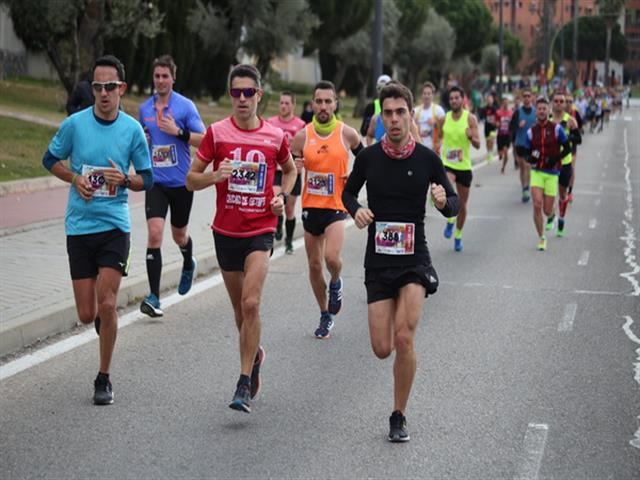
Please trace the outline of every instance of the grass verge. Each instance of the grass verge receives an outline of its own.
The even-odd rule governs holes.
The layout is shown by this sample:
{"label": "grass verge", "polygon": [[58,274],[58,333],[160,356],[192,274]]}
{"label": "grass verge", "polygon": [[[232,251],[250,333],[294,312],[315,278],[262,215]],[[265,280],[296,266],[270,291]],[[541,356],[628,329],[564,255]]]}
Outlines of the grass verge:
{"label": "grass verge", "polygon": [[41,163],[43,155],[51,139],[55,133],[57,129],[28,122],[4,117],[0,117],[0,130],[3,136],[2,147],[0,151],[0,181],[5,181],[44,176],[49,175]]}

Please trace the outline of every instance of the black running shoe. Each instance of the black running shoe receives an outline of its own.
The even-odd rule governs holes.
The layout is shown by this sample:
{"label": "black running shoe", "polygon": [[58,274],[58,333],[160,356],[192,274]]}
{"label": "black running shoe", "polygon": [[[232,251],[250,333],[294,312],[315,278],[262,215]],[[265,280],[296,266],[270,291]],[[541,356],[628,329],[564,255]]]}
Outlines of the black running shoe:
{"label": "black running shoe", "polygon": [[251,399],[254,399],[258,394],[261,388],[261,383],[260,368],[264,361],[266,356],[264,349],[260,346],[258,350],[254,364],[252,369],[251,378]]}
{"label": "black running shoe", "polygon": [[389,420],[390,424],[390,429],[388,439],[391,442],[408,442],[410,439],[409,433],[407,428],[406,419],[404,415],[400,411],[396,410],[392,414]]}
{"label": "black running shoe", "polygon": [[111,382],[107,379],[99,375],[94,382],[94,395],[93,400],[95,405],[109,405],[114,403],[114,397]]}
{"label": "black running shoe", "polygon": [[242,411],[246,413],[251,413],[250,402],[251,394],[251,390],[249,385],[245,384],[241,384],[237,386],[237,388],[234,397],[232,401],[229,405],[230,408],[238,411]]}

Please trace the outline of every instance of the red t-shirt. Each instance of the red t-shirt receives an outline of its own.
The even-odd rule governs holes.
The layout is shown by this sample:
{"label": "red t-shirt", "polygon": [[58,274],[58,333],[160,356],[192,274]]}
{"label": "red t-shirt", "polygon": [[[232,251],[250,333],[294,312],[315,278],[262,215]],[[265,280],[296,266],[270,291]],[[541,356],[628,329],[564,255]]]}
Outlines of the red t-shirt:
{"label": "red t-shirt", "polygon": [[510,131],[509,129],[510,123],[513,113],[513,111],[509,109],[505,110],[500,108],[496,113],[496,122],[498,129],[498,135],[510,135]]}
{"label": "red t-shirt", "polygon": [[233,161],[234,167],[232,175],[228,180],[216,184],[216,211],[211,229],[221,234],[233,237],[249,237],[271,232],[275,232],[277,219],[271,212],[270,203],[273,197],[273,179],[277,165],[286,163],[290,154],[289,143],[283,131],[260,119],[260,126],[252,130],[239,129],[232,116],[208,126],[197,153],[198,158],[205,163],[213,163],[213,169],[217,170],[221,162],[227,158]]}
{"label": "red t-shirt", "polygon": [[[279,116],[276,115],[267,119],[267,122],[277,127],[282,129],[287,137],[289,144],[298,131],[302,129],[306,126],[305,122],[298,117],[294,116],[287,122],[281,120]],[[278,164],[278,170],[281,170],[280,166]]]}

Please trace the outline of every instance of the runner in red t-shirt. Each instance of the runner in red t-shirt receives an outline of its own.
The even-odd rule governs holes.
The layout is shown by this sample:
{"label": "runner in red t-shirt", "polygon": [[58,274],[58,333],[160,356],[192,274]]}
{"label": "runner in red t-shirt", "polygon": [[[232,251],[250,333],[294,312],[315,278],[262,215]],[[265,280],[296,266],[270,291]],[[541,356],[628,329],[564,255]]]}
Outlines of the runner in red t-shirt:
{"label": "runner in red t-shirt", "polygon": [[497,139],[497,147],[501,164],[501,173],[504,174],[507,162],[508,152],[511,140],[510,122],[514,112],[508,107],[508,99],[502,97],[500,109],[497,110],[496,115],[496,122],[498,130]]}
{"label": "runner in red t-shirt", "polygon": [[[230,408],[250,413],[250,402],[260,389],[259,369],[266,355],[260,344],[260,324],[259,307],[262,290],[267,274],[269,257],[273,247],[277,216],[281,215],[296,178],[296,169],[290,153],[288,140],[283,132],[257,116],[257,107],[263,95],[258,69],[249,65],[238,65],[230,73],[228,83],[233,115],[208,127],[187,176],[186,186],[190,190],[200,190],[216,184],[216,211],[212,225],[216,254],[234,311],[236,324],[240,335],[241,374]],[[273,179],[278,163],[283,169],[282,191],[274,196]],[[211,163],[212,171],[204,172]]]}
{"label": "runner in red t-shirt", "polygon": [[[294,115],[295,103],[295,94],[289,91],[283,91],[280,96],[279,107],[279,114],[266,120],[271,124],[283,130],[289,142],[293,139],[297,132],[305,127],[305,122]],[[293,245],[292,245],[296,222],[295,213],[295,209],[297,197],[301,194],[301,175],[299,170],[298,172],[295,183],[289,199],[285,206],[285,215],[286,219],[285,226],[285,253],[289,254],[293,254]],[[282,182],[282,172],[279,168],[276,172],[274,184],[274,190],[277,194],[280,190]],[[283,217],[279,215],[275,239],[280,241],[282,237],[282,229]]]}

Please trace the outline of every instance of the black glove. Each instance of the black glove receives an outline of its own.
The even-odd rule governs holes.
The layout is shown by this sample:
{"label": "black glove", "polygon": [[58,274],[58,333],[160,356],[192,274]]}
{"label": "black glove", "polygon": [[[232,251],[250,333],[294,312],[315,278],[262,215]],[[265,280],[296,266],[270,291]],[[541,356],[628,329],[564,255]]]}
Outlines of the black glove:
{"label": "black glove", "polygon": [[536,165],[538,163],[540,156],[540,151],[538,150],[528,150],[526,155],[525,157],[528,163],[532,165]]}
{"label": "black glove", "polygon": [[544,166],[545,169],[554,169],[554,168],[559,161],[561,161],[562,157],[561,155],[550,155],[545,159]]}

